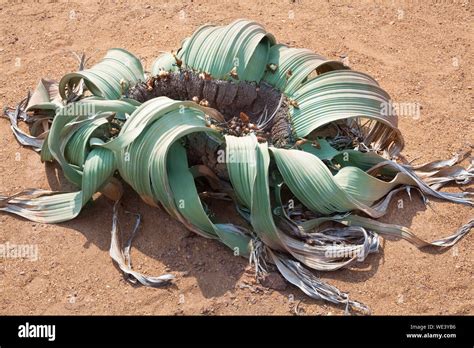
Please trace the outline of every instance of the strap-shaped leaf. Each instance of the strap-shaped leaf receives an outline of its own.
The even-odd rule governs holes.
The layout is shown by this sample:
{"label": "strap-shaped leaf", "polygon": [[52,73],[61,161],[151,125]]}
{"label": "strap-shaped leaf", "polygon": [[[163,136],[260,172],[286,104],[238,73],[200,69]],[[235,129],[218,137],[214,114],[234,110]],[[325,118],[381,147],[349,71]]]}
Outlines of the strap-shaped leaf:
{"label": "strap-shaped leaf", "polygon": [[195,31],[191,37],[184,41],[183,46],[179,53],[179,57],[183,60],[186,66],[201,71],[211,74],[213,78],[228,80],[233,78],[230,73],[235,67],[236,79],[247,81],[254,81],[259,82],[262,78],[264,74],[269,55],[270,46],[274,44],[275,40],[272,34],[266,32],[264,28],[258,23],[240,19],[226,26],[218,26],[206,25],[202,26]]}
{"label": "strap-shaped leaf", "polygon": [[384,111],[384,108],[390,108],[390,97],[371,77],[365,74],[349,70],[336,70],[319,75],[305,84],[290,96],[298,104],[290,110],[293,128],[297,136],[304,137],[308,135],[313,131],[330,123],[351,118],[365,118],[374,121],[372,127],[365,131],[365,141],[367,145],[372,144],[375,149],[387,149],[393,156],[403,149],[403,139],[397,127],[397,117],[391,110]]}
{"label": "strap-shaped leaf", "polygon": [[308,49],[292,48],[282,44],[278,44],[271,47],[267,66],[267,70],[263,79],[271,85],[288,95],[293,95],[302,84],[308,81],[308,77],[315,71],[318,75],[328,71],[347,69],[342,62],[329,60],[315,53]]}
{"label": "strap-shaped leaf", "polygon": [[160,71],[160,70],[169,71],[174,71],[178,70],[178,66],[176,64],[176,59],[171,53],[167,52],[162,54],[156,58],[152,65],[151,72],[152,76],[156,76]]}
{"label": "strap-shaped leaf", "polygon": [[62,98],[66,99],[73,89],[83,80],[87,88],[93,95],[109,99],[119,99],[124,92],[123,89],[140,81],[145,79],[142,65],[138,58],[124,49],[115,48],[109,50],[103,60],[89,69],[67,74],[62,78],[59,84],[59,91]]}

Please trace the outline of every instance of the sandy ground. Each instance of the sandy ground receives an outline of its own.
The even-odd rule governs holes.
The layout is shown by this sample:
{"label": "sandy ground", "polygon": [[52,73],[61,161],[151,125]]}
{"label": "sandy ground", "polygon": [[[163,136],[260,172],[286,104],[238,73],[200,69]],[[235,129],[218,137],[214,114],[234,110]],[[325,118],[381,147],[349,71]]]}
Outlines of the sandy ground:
{"label": "sandy ground", "polygon": [[[472,6],[470,1],[383,1],[271,1],[195,1],[189,2],[87,1],[77,2],[39,3],[1,2],[0,7],[0,104],[13,106],[43,77],[59,78],[65,73],[76,70],[77,63],[69,51],[92,53],[91,63],[97,62],[109,47],[122,47],[140,56],[147,68],[159,52],[179,47],[181,41],[203,23],[226,24],[239,17],[250,18],[260,22],[282,42],[293,46],[309,48],[332,59],[345,58],[353,69],[369,73],[399,102],[420,103],[422,107],[420,118],[402,117],[399,126],[406,139],[405,155],[411,160],[421,156],[420,161],[447,158],[474,139],[472,109],[473,63]],[[128,190],[124,206],[143,215],[143,224],[133,250],[134,265],[139,270],[150,274],[173,273],[178,277],[171,286],[158,289],[132,286],[124,280],[108,255],[112,203],[101,196],[89,204],[75,220],[57,225],[36,224],[7,214],[0,214],[0,243],[38,245],[39,260],[0,259],[0,314],[292,314],[296,306],[301,314],[323,315],[342,314],[343,309],[310,299],[292,286],[280,291],[268,289],[254,283],[245,259],[233,256],[232,252],[217,242],[190,235],[180,223],[174,221],[163,212],[145,205],[134,192]],[[472,245],[474,237],[471,233],[455,247],[444,252],[423,252],[404,241],[386,241],[380,254],[370,256],[359,268],[319,274],[324,279],[370,306],[374,314],[474,314]],[[54,165],[43,166],[36,153],[20,146],[12,136],[7,119],[0,121],[0,193],[12,193],[28,187],[62,190],[71,189]],[[468,207],[433,201],[433,209],[425,208],[417,196],[411,202],[403,193],[397,199],[403,199],[404,209],[398,209],[396,203],[383,220],[411,227],[420,237],[430,240],[450,234],[473,215]]]}

